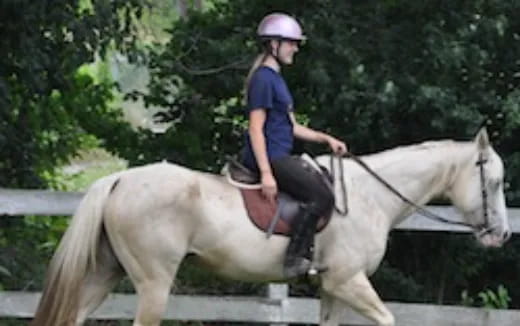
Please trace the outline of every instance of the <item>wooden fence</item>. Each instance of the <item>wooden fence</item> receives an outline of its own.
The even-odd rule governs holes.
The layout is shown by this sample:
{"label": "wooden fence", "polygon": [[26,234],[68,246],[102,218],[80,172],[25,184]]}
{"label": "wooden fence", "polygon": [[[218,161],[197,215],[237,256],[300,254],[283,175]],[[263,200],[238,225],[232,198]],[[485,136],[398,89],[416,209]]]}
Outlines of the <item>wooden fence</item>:
{"label": "wooden fence", "polygon": [[[171,295],[165,316],[165,320],[193,320],[215,322],[221,321],[230,322],[270,323],[278,325],[288,323],[317,324],[319,319],[319,301],[315,299],[288,297],[284,295],[270,298],[254,297],[199,296]],[[453,306],[443,306],[423,304],[404,304],[387,302],[388,307],[394,313],[398,326],[516,326],[520,325],[520,310],[491,310]],[[32,317],[39,295],[32,293],[8,292],[0,292],[0,317],[8,317],[28,318]],[[136,305],[136,295],[111,294],[101,307],[95,312],[92,318],[107,320],[128,320],[133,318]],[[369,321],[347,308],[342,319],[345,324],[358,326],[373,325]],[[281,287],[281,294],[286,293],[286,285],[270,285]]]}
{"label": "wooden fence", "polygon": [[[284,284],[269,284],[267,297],[186,296],[182,295],[172,295],[165,315],[165,320],[186,320],[266,323],[279,326],[289,323],[317,323],[319,316],[319,300],[309,298],[297,298],[288,296],[288,287]],[[520,310],[493,310],[455,306],[444,306],[425,304],[407,304],[387,302],[388,306],[395,315],[399,326],[423,325],[430,326],[520,326]],[[79,193],[66,193],[42,190],[0,189],[0,215],[71,215],[83,195]],[[0,318],[32,318],[40,294],[36,293],[0,291]],[[135,295],[111,294],[101,307],[91,317],[95,319],[118,320],[133,319],[137,299]],[[460,232],[468,232],[468,228],[437,223],[416,215],[413,215],[395,228],[402,230]],[[342,321],[351,325],[363,326],[373,324],[347,308]],[[514,236],[520,232],[520,209],[510,207],[508,211]],[[452,207],[435,206],[428,208],[454,220],[461,220]]]}
{"label": "wooden fence", "polygon": [[[74,211],[82,197],[84,193],[74,192],[63,192],[44,190],[24,190],[0,188],[0,215],[71,215]],[[427,231],[464,232],[470,231],[465,227],[440,223],[425,218],[416,214],[413,214],[403,222],[395,227],[395,229],[402,230]],[[428,208],[434,212],[451,219],[456,220],[460,220],[459,214],[450,206],[429,206]],[[509,208],[508,213],[513,233],[520,233],[520,208]]]}

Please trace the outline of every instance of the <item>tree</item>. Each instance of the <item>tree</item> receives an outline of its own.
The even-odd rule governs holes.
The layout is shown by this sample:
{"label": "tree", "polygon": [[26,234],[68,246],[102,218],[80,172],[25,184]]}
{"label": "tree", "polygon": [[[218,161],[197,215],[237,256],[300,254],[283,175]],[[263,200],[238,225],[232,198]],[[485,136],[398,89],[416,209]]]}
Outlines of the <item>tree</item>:
{"label": "tree", "polygon": [[136,37],[132,23],[133,17],[139,17],[142,7],[141,1],[83,1],[75,0],[39,1],[17,1],[5,0],[0,3],[0,54],[3,59],[0,63],[0,146],[3,156],[0,166],[0,182],[3,186],[22,187],[43,186],[39,174],[46,169],[51,169],[57,164],[64,161],[80,146],[82,130],[82,119],[96,120],[103,116],[108,120],[117,118],[117,113],[111,112],[106,103],[112,98],[111,85],[107,83],[96,84],[93,79],[78,73],[78,68],[86,63],[93,62],[97,54],[102,57],[112,45],[118,50],[133,54]]}
{"label": "tree", "polygon": [[[0,2],[0,114],[0,186],[5,187],[29,188],[46,187],[43,172],[52,172],[56,166],[63,163],[80,148],[88,128],[95,124],[99,134],[103,134],[102,127],[112,130],[118,126],[120,136],[131,132],[130,128],[120,120],[120,113],[108,105],[113,97],[114,86],[110,80],[95,81],[91,76],[78,69],[86,63],[93,62],[96,56],[103,57],[108,50],[113,48],[134,56],[136,36],[133,20],[141,15],[142,5],[140,0],[117,0],[112,1],[84,0],[29,1],[25,0],[5,0]],[[41,282],[45,264],[37,261],[46,261],[66,225],[66,219],[7,217],[0,219],[0,287],[19,288],[34,288]]]}

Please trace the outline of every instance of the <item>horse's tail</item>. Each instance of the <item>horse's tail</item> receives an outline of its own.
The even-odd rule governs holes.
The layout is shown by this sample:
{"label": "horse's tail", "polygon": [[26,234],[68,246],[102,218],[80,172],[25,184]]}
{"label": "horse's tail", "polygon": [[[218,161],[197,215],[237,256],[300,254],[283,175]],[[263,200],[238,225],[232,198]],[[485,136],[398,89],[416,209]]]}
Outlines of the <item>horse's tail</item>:
{"label": "horse's tail", "polygon": [[118,174],[114,174],[96,181],[90,188],[80,203],[71,221],[70,225],[64,235],[52,259],[48,269],[44,289],[34,319],[30,325],[35,326],[51,326],[74,325],[77,317],[78,313],[83,282],[90,271],[96,269],[96,257],[99,239],[102,230],[103,220],[103,212],[107,198],[118,181]]}

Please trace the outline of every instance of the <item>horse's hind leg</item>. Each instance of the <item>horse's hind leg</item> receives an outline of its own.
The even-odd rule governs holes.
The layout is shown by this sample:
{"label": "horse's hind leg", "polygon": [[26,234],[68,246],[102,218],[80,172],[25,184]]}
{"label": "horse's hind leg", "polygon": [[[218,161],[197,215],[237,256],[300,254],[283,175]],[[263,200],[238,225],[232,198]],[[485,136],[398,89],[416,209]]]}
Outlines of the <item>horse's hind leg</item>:
{"label": "horse's hind leg", "polygon": [[137,292],[139,296],[138,307],[136,317],[133,326],[159,326],[165,310],[173,278],[174,277],[156,277],[156,278],[142,282],[136,285]]}
{"label": "horse's hind leg", "polygon": [[394,326],[395,322],[394,317],[381,300],[373,288],[367,277],[363,272],[360,272],[353,277],[347,280],[341,280],[341,277],[337,278],[324,276],[322,284],[322,288],[329,296],[322,300],[322,304],[325,303],[324,311],[322,312],[321,317],[320,326],[338,326],[340,315],[342,311],[340,304],[345,303],[364,316],[376,322],[378,326]]}
{"label": "horse's hind leg", "polygon": [[[189,232],[184,229],[180,223],[174,226],[162,215],[152,217],[146,216],[140,216],[139,221],[133,220],[131,224],[119,225],[115,228],[111,227],[111,223],[106,224],[111,243],[120,262],[133,284],[138,295],[138,306],[133,326],[159,326],[165,310],[171,287],[177,271],[187,251]],[[154,224],[148,222],[154,220]]]}
{"label": "horse's hind leg", "polygon": [[101,237],[97,259],[97,265],[95,271],[89,272],[82,288],[82,292],[80,300],[80,307],[76,324],[79,325],[83,324],[86,319],[103,301],[113,288],[121,279],[124,275],[124,272],[116,257],[104,233]]}
{"label": "horse's hind leg", "polygon": [[138,304],[137,311],[133,326],[159,326],[166,307],[171,287],[180,263],[165,262],[156,257],[149,257],[140,261],[139,272],[134,270],[128,273],[136,289],[138,296]]}

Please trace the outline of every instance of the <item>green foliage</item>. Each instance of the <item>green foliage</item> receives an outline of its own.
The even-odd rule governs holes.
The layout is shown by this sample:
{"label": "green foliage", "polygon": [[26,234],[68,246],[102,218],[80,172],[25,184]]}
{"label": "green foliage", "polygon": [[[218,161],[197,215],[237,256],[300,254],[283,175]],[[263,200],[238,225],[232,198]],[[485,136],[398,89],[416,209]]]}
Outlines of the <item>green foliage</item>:
{"label": "green foliage", "polygon": [[[310,40],[301,48],[294,65],[283,71],[294,94],[297,112],[308,116],[313,127],[330,131],[346,140],[354,152],[363,153],[372,152],[403,144],[438,138],[471,139],[486,118],[495,144],[509,165],[518,166],[517,145],[512,134],[519,131],[517,60],[520,27],[513,13],[519,10],[518,4],[507,2],[422,2],[412,5],[404,1],[382,2],[345,2],[332,4],[328,1],[314,1],[303,7],[299,1],[286,1],[275,5],[268,1],[240,1],[218,2],[210,12],[192,14],[189,19],[179,21],[174,25],[167,49],[151,58],[152,79],[149,93],[144,97],[148,104],[169,108],[169,113],[161,117],[175,123],[171,131],[162,138],[164,144],[172,150],[171,160],[194,166],[212,168],[226,154],[231,154],[239,150],[243,129],[214,118],[220,113],[214,109],[231,98],[241,98],[241,89],[248,67],[258,50],[254,37],[256,24],[265,13],[275,10],[290,12],[300,19]],[[513,189],[519,189],[518,169],[508,169],[507,180]],[[229,119],[243,115],[242,103],[227,106]],[[517,192],[507,193],[510,203],[520,203]]]}
{"label": "green foliage", "polygon": [[86,191],[91,184],[96,180],[102,177],[126,168],[126,162],[116,158],[100,148],[89,148],[91,149],[81,151],[78,156],[74,157],[70,162],[69,165],[62,168],[51,173],[44,173],[44,178],[51,189],[66,191]]}
{"label": "green foliage", "polygon": [[0,286],[5,290],[35,290],[40,289],[45,273],[46,262],[48,262],[53,252],[67,225],[68,221],[68,217],[58,217],[29,216],[25,217],[8,217],[2,218],[2,227],[0,230],[0,265],[9,273],[0,273]]}
{"label": "green foliage", "polygon": [[501,284],[498,288],[496,294],[493,290],[488,289],[479,293],[478,296],[482,301],[483,307],[488,308],[503,309],[507,309],[512,298],[509,297],[507,289],[503,286]]}
{"label": "green foliage", "polygon": [[[478,293],[477,296],[480,300],[479,305],[485,308],[492,309],[508,309],[511,301],[508,291],[503,285],[499,285],[496,292],[490,289],[487,289]],[[474,306],[477,300],[469,295],[467,290],[464,290],[461,294],[461,300],[463,305],[470,306]]]}
{"label": "green foliage", "polygon": [[[111,85],[94,83],[86,74],[77,74],[78,68],[85,63],[92,62],[98,53],[102,58],[109,47],[113,46],[122,51],[130,53],[135,41],[131,18],[140,14],[140,0],[124,1],[76,1],[72,0],[46,1],[8,1],[0,3],[0,54],[3,59],[0,64],[0,147],[3,157],[0,167],[0,183],[5,186],[20,187],[31,187],[44,186],[38,175],[41,171],[50,169],[67,159],[79,146],[83,119],[95,120],[104,115],[108,109],[105,104],[112,96]],[[115,117],[109,114],[106,118]]]}
{"label": "green foliage", "polygon": [[385,300],[398,300],[410,302],[426,302],[431,301],[432,298],[424,298],[424,286],[413,277],[415,276],[404,274],[409,273],[392,266],[389,261],[384,261],[372,279],[378,290],[386,294],[385,296]]}
{"label": "green foliage", "polygon": [[[108,49],[114,48],[124,53],[134,53],[135,36],[132,18],[140,16],[141,0],[126,1],[70,0],[45,1],[7,0],[0,2],[0,114],[0,183],[2,187],[24,188],[47,187],[54,170],[65,162],[81,148],[91,146],[92,138],[86,135],[90,123],[103,120],[102,126],[110,129],[112,125],[122,125],[125,131],[126,125],[121,123],[120,113],[108,105],[113,99],[114,85],[105,78],[95,79],[87,72],[79,69],[85,64],[94,61],[96,55],[103,57]],[[34,290],[40,288],[46,265],[67,224],[67,217],[38,217],[29,216],[25,217],[0,217],[0,288]]]}

